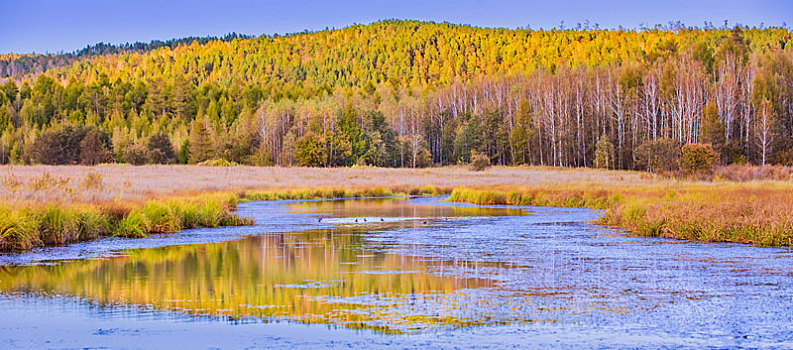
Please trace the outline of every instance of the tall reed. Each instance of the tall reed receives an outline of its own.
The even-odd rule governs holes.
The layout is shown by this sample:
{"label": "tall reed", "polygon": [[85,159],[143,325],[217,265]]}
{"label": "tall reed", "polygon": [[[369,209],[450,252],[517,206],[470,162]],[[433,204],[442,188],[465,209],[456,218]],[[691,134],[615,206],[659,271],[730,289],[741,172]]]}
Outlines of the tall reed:
{"label": "tall reed", "polygon": [[489,205],[496,204],[593,208],[602,210],[596,223],[623,228],[637,235],[702,241],[747,243],[766,246],[793,246],[793,187],[790,183],[765,181],[754,183],[719,183],[709,184],[681,183],[676,186],[663,186],[653,185],[628,187],[586,184],[546,184],[542,186],[523,188],[476,189],[465,187],[454,188],[450,201]]}
{"label": "tall reed", "polygon": [[62,204],[54,203],[43,205],[21,205],[0,207],[0,250],[7,251],[25,250],[38,246],[46,246],[61,245],[111,236],[139,238],[152,234],[174,233],[187,228],[250,225],[253,221],[234,214],[238,200],[237,195],[230,193],[213,194],[148,201],[144,205]]}

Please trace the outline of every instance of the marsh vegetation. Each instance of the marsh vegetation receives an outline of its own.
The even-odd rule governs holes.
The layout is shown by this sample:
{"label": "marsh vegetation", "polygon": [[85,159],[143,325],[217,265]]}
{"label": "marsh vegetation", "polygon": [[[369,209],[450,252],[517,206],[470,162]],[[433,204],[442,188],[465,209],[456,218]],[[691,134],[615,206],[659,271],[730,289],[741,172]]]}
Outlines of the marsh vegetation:
{"label": "marsh vegetation", "polygon": [[329,169],[315,168],[292,168],[153,166],[139,167],[116,165],[91,167],[13,166],[7,168],[0,184],[0,213],[0,247],[4,250],[23,250],[42,245],[57,245],[109,236],[142,237],[150,234],[175,232],[186,228],[249,224],[248,220],[232,213],[238,201],[452,194],[450,200],[474,203],[597,208],[602,210],[598,222],[626,229],[640,235],[711,241],[725,241],[777,246],[791,244],[793,222],[789,214],[793,202],[790,167],[722,167],[705,172],[654,174],[640,172],[538,167],[492,167],[483,172],[461,166],[415,170],[361,167]]}

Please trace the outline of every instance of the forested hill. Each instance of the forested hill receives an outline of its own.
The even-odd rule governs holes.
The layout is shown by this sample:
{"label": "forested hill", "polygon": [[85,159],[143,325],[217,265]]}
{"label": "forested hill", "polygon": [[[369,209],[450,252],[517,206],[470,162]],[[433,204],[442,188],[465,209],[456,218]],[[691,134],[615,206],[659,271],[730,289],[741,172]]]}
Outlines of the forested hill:
{"label": "forested hill", "polygon": [[96,162],[199,162],[210,159],[256,164],[339,166],[362,164],[386,166],[419,166],[468,162],[473,152],[487,155],[493,163],[630,168],[675,167],[683,145],[710,143],[722,162],[793,162],[793,59],[790,30],[779,28],[657,28],[634,31],[577,29],[541,31],[479,28],[460,25],[391,20],[334,30],[278,36],[216,40],[187,40],[144,50],[112,50],[86,55],[40,74],[22,74],[6,80],[0,97],[0,161],[57,163]]}
{"label": "forested hill", "polygon": [[[52,71],[57,80],[77,79],[85,83],[96,82],[105,74],[110,80],[153,79],[171,79],[178,74],[196,83],[215,82],[226,85],[236,82],[252,82],[260,85],[305,82],[313,85],[362,85],[371,82],[388,82],[392,85],[441,85],[481,75],[527,73],[539,68],[554,71],[558,65],[591,67],[632,62],[651,62],[689,51],[710,68],[716,50],[731,31],[715,29],[709,30],[679,28],[672,30],[623,31],[603,30],[564,30],[540,31],[479,28],[467,26],[406,21],[385,21],[366,25],[355,25],[344,29],[248,39],[232,36],[219,41],[208,38],[191,38],[141,44],[114,46],[100,44],[75,52],[73,56],[89,58],[65,68]],[[752,51],[783,47],[790,39],[790,32],[783,29],[751,29],[740,32]]]}
{"label": "forested hill", "polygon": [[50,69],[70,65],[76,61],[97,55],[104,55],[120,53],[144,53],[158,48],[167,47],[173,49],[179,46],[193,43],[204,44],[211,41],[227,41],[235,39],[246,39],[251,37],[235,33],[231,33],[220,38],[216,37],[191,37],[167,40],[165,41],[155,40],[147,43],[139,42],[116,45],[101,42],[69,53],[49,54],[10,54],[0,55],[0,78],[6,78],[10,77],[19,78],[29,75],[40,74]]}

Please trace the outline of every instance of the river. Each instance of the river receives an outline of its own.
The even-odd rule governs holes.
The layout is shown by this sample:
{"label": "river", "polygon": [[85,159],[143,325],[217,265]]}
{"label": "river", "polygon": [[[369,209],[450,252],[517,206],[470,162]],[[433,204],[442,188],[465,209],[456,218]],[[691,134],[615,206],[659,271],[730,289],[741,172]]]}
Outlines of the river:
{"label": "river", "polygon": [[0,348],[424,348],[661,348],[793,348],[793,254],[789,248],[765,248],[739,244],[703,243],[630,236],[620,231],[591,224],[597,213],[591,210],[538,207],[478,206],[444,202],[442,197],[258,202],[240,204],[238,214],[255,218],[256,226],[193,230],[141,239],[116,238],[0,256]]}

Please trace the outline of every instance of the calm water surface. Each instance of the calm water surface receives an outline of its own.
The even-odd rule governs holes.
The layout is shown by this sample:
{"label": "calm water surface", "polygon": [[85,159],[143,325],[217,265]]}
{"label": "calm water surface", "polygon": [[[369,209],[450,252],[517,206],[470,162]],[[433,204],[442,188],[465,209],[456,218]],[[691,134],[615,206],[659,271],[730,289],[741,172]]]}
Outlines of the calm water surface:
{"label": "calm water surface", "polygon": [[111,239],[0,257],[0,348],[236,348],[255,347],[278,348],[395,347],[402,348],[611,348],[706,347],[793,348],[793,253],[788,249],[761,248],[734,244],[708,244],[634,237],[587,223],[597,215],[590,210],[530,207],[482,207],[445,203],[436,198],[284,202],[259,202],[239,205],[240,214],[257,219],[254,227],[192,230],[177,234],[137,240]]}

